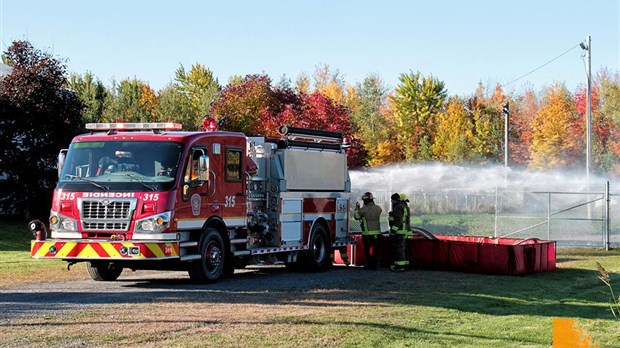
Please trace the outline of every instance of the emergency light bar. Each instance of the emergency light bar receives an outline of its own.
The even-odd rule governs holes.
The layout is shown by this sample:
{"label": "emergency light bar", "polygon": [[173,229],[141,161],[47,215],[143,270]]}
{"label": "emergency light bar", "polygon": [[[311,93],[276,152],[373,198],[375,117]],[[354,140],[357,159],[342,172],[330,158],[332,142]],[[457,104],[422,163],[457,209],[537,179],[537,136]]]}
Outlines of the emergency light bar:
{"label": "emergency light bar", "polygon": [[166,122],[164,123],[86,123],[86,130],[98,130],[102,131],[121,130],[182,130],[182,124],[178,123]]}

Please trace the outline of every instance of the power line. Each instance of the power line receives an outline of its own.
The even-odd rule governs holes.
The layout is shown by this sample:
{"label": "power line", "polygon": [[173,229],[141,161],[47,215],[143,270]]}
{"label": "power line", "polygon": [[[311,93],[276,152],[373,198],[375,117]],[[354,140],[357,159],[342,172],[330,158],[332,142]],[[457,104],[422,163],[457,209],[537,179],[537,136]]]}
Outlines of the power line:
{"label": "power line", "polygon": [[568,53],[580,45],[578,44],[577,44],[572,47],[566,51],[556,57],[545,63],[533,70],[509,82],[501,86],[501,87],[505,87],[537,71],[547,65],[558,59]]}

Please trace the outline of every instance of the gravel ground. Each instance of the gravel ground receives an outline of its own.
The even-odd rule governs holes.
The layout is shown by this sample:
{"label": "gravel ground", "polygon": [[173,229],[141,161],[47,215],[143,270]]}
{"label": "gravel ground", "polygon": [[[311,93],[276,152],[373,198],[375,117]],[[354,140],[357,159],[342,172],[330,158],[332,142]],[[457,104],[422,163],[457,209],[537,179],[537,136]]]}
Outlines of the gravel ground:
{"label": "gravel ground", "polygon": [[0,290],[0,327],[14,319],[24,319],[49,314],[60,314],[84,309],[94,306],[98,306],[165,301],[170,298],[188,300],[229,293],[231,297],[253,293],[285,292],[289,293],[328,289],[364,290],[365,283],[384,283],[391,278],[397,279],[397,275],[388,270],[368,271],[355,267],[336,266],[327,271],[319,273],[300,273],[290,272],[281,266],[260,266],[236,271],[232,277],[221,279],[218,283],[205,285],[191,284],[186,272],[142,271],[131,272],[126,270],[116,282],[97,282],[89,279],[42,283],[18,286]]}

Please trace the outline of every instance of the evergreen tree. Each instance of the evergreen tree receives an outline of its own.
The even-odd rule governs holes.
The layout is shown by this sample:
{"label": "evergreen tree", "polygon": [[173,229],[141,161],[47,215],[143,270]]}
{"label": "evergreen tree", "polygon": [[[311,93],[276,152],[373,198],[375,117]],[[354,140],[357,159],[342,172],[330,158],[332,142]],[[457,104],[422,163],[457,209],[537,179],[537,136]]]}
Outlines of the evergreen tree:
{"label": "evergreen tree", "polygon": [[85,107],[83,114],[83,119],[84,123],[94,123],[102,121],[105,108],[105,102],[109,93],[100,80],[95,78],[91,71],[83,75],[71,74],[68,83],[69,89],[76,92]]}

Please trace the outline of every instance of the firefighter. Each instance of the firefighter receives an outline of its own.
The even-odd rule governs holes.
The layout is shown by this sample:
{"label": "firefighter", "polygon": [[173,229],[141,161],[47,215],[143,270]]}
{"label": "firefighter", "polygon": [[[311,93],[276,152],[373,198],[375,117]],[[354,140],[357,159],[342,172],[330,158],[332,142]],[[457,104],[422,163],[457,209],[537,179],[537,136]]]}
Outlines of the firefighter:
{"label": "firefighter", "polygon": [[401,202],[403,203],[405,210],[404,226],[407,232],[406,236],[410,238],[413,234],[411,227],[411,213],[410,208],[408,204],[410,202],[406,194],[402,193],[400,195]]}
{"label": "firefighter", "polygon": [[367,192],[362,195],[363,207],[360,207],[359,201],[356,203],[356,207],[354,211],[354,220],[361,220],[362,240],[364,248],[365,264],[365,268],[375,270],[377,267],[377,259],[376,254],[378,250],[378,238],[381,233],[380,226],[380,217],[382,212],[382,208],[374,203],[374,198],[371,192]]}
{"label": "firefighter", "polygon": [[392,210],[389,214],[390,233],[393,234],[394,242],[394,257],[393,264],[389,267],[393,271],[403,271],[407,269],[409,265],[409,261],[406,258],[405,252],[406,244],[405,246],[406,238],[408,233],[406,223],[408,219],[405,203],[401,200],[401,196],[397,193],[395,193],[391,196]]}

